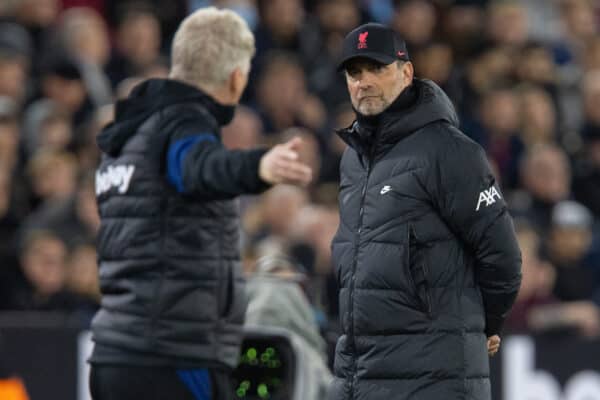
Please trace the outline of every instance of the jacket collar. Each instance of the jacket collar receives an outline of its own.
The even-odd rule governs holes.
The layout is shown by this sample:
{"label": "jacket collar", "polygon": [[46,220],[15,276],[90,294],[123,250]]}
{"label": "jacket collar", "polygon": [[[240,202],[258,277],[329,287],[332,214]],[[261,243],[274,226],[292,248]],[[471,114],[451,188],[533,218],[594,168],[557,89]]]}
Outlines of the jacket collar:
{"label": "jacket collar", "polygon": [[397,143],[423,127],[434,122],[442,120],[458,127],[458,118],[450,100],[444,92],[436,84],[429,80],[415,79],[412,85],[407,87],[389,107],[380,114],[373,117],[366,117],[359,115],[350,127],[340,130],[336,132],[344,141],[362,156],[373,159],[381,156]]}

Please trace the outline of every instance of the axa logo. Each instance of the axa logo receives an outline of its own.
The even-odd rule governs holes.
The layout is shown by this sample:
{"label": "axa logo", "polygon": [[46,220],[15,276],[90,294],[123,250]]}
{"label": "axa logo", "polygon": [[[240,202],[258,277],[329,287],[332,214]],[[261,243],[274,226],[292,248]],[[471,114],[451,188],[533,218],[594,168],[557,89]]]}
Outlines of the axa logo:
{"label": "axa logo", "polygon": [[387,185],[386,185],[381,189],[380,194],[383,195],[387,193],[392,190],[391,186]]}
{"label": "axa logo", "polygon": [[359,33],[358,39],[358,43],[357,48],[360,49],[366,49],[367,47],[367,38],[369,34],[369,32],[367,31],[365,32]]}
{"label": "axa logo", "polygon": [[501,199],[501,197],[499,193],[494,186],[493,186],[488,189],[483,191],[479,194],[479,197],[476,209],[478,212],[480,208],[483,203],[485,203],[485,207],[489,206],[495,203],[497,197],[497,199]]}
{"label": "axa logo", "polygon": [[135,170],[135,165],[117,165],[115,166],[108,166],[106,170],[102,171],[98,170],[96,173],[95,185],[96,189],[96,194],[100,195],[114,188],[117,188],[119,193],[126,193],[131,182],[131,179]]}

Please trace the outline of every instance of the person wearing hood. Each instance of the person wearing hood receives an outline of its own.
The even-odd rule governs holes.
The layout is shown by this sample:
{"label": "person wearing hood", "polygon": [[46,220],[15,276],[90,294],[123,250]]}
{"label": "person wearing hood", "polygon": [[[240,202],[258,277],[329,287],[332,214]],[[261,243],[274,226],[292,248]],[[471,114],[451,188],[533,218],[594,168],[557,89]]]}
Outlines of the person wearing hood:
{"label": "person wearing hood", "polygon": [[340,68],[344,72],[356,119],[351,126],[337,133],[349,145],[342,158],[339,196],[340,224],[332,243],[333,264],[340,292],[340,318],[342,333],[337,343],[330,400],[444,400],[491,399],[488,356],[498,352],[502,324],[516,297],[521,279],[521,257],[511,218],[482,148],[458,130],[458,119],[450,100],[438,86],[429,80],[415,78],[404,41],[392,30],[382,25],[370,23],[356,28],[344,38]]}
{"label": "person wearing hood", "polygon": [[104,156],[96,173],[96,194],[101,221],[97,241],[101,306],[92,323],[94,349],[91,358],[90,389],[94,400],[145,399],[230,399],[232,392],[229,374],[238,364],[246,302],[239,250],[239,221],[236,196],[246,193],[258,193],[277,183],[309,184],[312,170],[298,160],[299,139],[294,138],[271,149],[228,150],[221,143],[220,128],[229,123],[247,82],[250,60],[254,53],[254,39],[245,22],[233,12],[210,7],[194,12],[183,21],[174,38],[172,48],[172,66],[169,79],[152,79],[139,84],[126,99],[117,103],[115,120],[96,137]]}

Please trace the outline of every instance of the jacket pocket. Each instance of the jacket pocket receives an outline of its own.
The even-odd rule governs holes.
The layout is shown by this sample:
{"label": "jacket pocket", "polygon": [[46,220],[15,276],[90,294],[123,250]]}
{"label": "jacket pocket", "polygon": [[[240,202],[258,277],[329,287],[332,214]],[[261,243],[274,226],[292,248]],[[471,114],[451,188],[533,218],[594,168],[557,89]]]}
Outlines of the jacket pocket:
{"label": "jacket pocket", "polygon": [[409,233],[408,238],[409,244],[408,277],[413,290],[421,310],[431,318],[433,315],[431,288],[429,281],[429,273],[425,255],[425,250],[427,246],[419,240],[413,226],[409,224]]}

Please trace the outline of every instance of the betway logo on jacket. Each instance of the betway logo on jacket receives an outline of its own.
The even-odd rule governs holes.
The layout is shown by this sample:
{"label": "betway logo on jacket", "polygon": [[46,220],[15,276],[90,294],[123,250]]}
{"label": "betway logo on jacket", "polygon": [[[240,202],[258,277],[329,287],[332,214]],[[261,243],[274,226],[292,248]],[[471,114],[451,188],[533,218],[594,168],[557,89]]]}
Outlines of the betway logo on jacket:
{"label": "betway logo on jacket", "polygon": [[501,200],[501,197],[499,193],[494,186],[493,186],[486,190],[482,191],[479,195],[478,203],[477,204],[476,211],[478,211],[483,203],[485,207],[492,205],[496,202],[496,197]]}
{"label": "betway logo on jacket", "polygon": [[100,195],[114,188],[117,188],[119,193],[126,193],[130,184],[135,169],[135,165],[117,165],[115,166],[108,166],[106,170],[103,171],[99,170],[96,173],[95,185],[96,189],[96,195]]}

